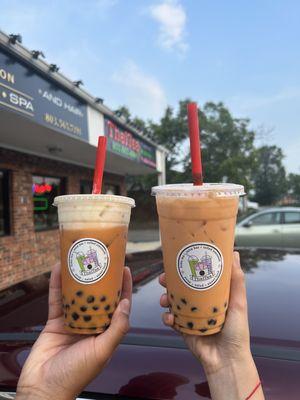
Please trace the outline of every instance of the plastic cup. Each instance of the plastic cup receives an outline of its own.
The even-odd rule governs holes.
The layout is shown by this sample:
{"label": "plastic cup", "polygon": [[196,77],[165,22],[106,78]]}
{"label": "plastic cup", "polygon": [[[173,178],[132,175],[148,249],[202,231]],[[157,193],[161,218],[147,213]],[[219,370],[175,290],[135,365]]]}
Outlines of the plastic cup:
{"label": "plastic cup", "polygon": [[152,194],[156,196],[157,208],[158,212],[168,296],[170,304],[170,310],[174,316],[175,328],[181,332],[197,335],[208,335],[217,333],[222,329],[225,319],[229,298],[235,227],[239,201],[239,196],[244,194],[244,186],[226,183],[219,184],[211,183],[205,183],[201,186],[194,186],[190,184],[181,184],[152,187]]}
{"label": "plastic cup", "polygon": [[119,302],[121,292],[128,228],[131,212],[131,208],[135,206],[134,200],[128,197],[99,194],[95,195],[68,195],[56,197],[53,204],[58,207],[61,250],[61,260],[62,292],[65,329],[73,333],[87,334],[103,332],[109,325],[114,312]]}

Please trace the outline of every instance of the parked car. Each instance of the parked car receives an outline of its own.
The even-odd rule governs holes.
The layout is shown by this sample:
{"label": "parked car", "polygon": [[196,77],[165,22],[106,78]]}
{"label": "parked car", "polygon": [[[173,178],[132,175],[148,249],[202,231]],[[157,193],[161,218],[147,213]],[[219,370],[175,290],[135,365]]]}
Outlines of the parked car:
{"label": "parked car", "polygon": [[271,208],[251,215],[237,224],[236,231],[235,242],[236,246],[264,247],[285,248],[300,248],[300,208],[292,207],[284,207],[280,208]]}
{"label": "parked car", "polygon": [[[134,288],[131,329],[113,356],[109,364],[101,374],[87,386],[82,396],[87,399],[116,399],[197,400],[210,398],[209,390],[205,375],[199,363],[186,348],[181,336],[163,325],[161,321],[162,310],[159,305],[159,297],[163,290],[158,283],[158,276],[162,270],[162,262],[161,253],[157,251],[130,255],[127,260],[133,272],[134,278]],[[299,288],[300,276],[300,251],[242,249],[241,258],[246,274],[251,334],[251,347],[262,381],[267,400],[299,400],[300,392],[300,292]],[[0,391],[14,393],[21,369],[32,346],[47,318],[48,273],[0,292]]]}

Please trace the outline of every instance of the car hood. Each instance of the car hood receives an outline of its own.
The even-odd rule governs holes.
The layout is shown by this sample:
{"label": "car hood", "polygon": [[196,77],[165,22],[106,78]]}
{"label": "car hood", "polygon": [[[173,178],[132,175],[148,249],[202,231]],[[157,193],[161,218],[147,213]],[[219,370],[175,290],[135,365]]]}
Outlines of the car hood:
{"label": "car hood", "polygon": [[[299,288],[300,276],[300,252],[293,251],[254,249],[240,249],[241,261],[245,273],[248,299],[249,319],[252,340],[274,340],[300,342],[300,292]],[[170,330],[163,325],[161,319],[162,309],[159,304],[159,299],[164,290],[158,283],[158,275],[163,271],[162,256],[160,251],[153,251],[128,255],[126,262],[132,269],[134,283],[133,292],[133,301],[131,317],[131,324],[133,331],[163,333]],[[44,274],[0,292],[0,332],[28,332],[39,331],[45,323],[47,316],[47,305],[49,274]]]}

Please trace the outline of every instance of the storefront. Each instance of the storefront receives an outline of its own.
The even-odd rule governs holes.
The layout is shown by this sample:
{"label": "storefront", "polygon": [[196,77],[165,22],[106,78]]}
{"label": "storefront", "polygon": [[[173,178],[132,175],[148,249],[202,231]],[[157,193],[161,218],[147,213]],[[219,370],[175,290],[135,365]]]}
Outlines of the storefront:
{"label": "storefront", "polygon": [[108,139],[108,148],[103,187],[105,193],[126,194],[125,175],[157,174],[159,184],[165,181],[165,150],[148,139],[115,115],[112,111],[43,61],[33,57],[32,53],[17,43],[11,44],[7,35],[0,32],[0,289],[22,280],[49,270],[59,259],[58,233],[56,211],[52,205],[54,197],[61,194],[80,193],[91,193],[91,188],[98,135],[106,135]]}

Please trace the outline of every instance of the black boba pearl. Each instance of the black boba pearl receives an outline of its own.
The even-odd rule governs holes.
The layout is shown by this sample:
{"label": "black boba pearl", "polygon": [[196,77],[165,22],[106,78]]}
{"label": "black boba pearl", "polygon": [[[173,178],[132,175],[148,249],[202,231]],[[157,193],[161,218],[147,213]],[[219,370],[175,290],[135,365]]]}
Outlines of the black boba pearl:
{"label": "black boba pearl", "polygon": [[87,267],[89,270],[93,268],[94,267],[90,264],[88,264]]}
{"label": "black boba pearl", "polygon": [[110,309],[110,305],[109,304],[104,307],[105,311],[111,310]]}
{"label": "black boba pearl", "polygon": [[192,307],[191,310],[193,312],[197,311],[197,307]]}
{"label": "black boba pearl", "polygon": [[98,306],[93,306],[93,308],[92,306],[93,310],[97,311],[99,308]]}
{"label": "black boba pearl", "polygon": [[213,307],[213,310],[212,308],[213,313],[214,313],[218,312],[218,308],[217,307]]}
{"label": "black boba pearl", "polygon": [[111,319],[113,315],[113,313],[109,313],[108,315],[109,319]]}
{"label": "black boba pearl", "polygon": [[77,291],[76,294],[79,298],[80,297],[83,295],[83,291]]}
{"label": "black boba pearl", "polygon": [[203,333],[205,333],[207,330],[207,328],[201,328],[199,331]]}
{"label": "black boba pearl", "polygon": [[72,306],[73,305],[75,304],[75,300],[73,299],[71,302]]}
{"label": "black boba pearl", "polygon": [[100,299],[101,303],[102,302],[106,301],[106,296],[102,296]]}
{"label": "black boba pearl", "polygon": [[178,318],[178,315],[176,314],[174,314],[174,318]]}
{"label": "black boba pearl", "polygon": [[65,307],[66,310],[69,310],[70,309],[70,305],[68,304],[66,304]]}
{"label": "black boba pearl", "polygon": [[200,275],[202,276],[206,273],[204,271],[200,271]]}
{"label": "black boba pearl", "polygon": [[87,303],[93,303],[95,299],[95,297],[91,295],[90,294],[87,298]]}
{"label": "black boba pearl", "polygon": [[170,296],[173,301],[174,297],[174,296],[171,292]]}
{"label": "black boba pearl", "polygon": [[86,322],[90,321],[92,317],[89,315],[85,315],[83,318],[85,322]]}
{"label": "black boba pearl", "polygon": [[178,304],[177,306],[177,310],[181,310],[181,308]]}
{"label": "black boba pearl", "polygon": [[182,298],[181,297],[181,302],[186,305],[187,303],[186,299]]}
{"label": "black boba pearl", "polygon": [[208,325],[216,325],[217,321],[215,319],[212,319],[208,320]]}
{"label": "black boba pearl", "polygon": [[81,306],[80,309],[82,312],[86,312],[87,311],[87,307],[85,306]]}
{"label": "black boba pearl", "polygon": [[189,329],[193,329],[194,325],[193,322],[188,322],[187,325]]}
{"label": "black boba pearl", "polygon": [[73,320],[75,321],[79,319],[79,315],[75,312],[73,312],[72,315]]}

